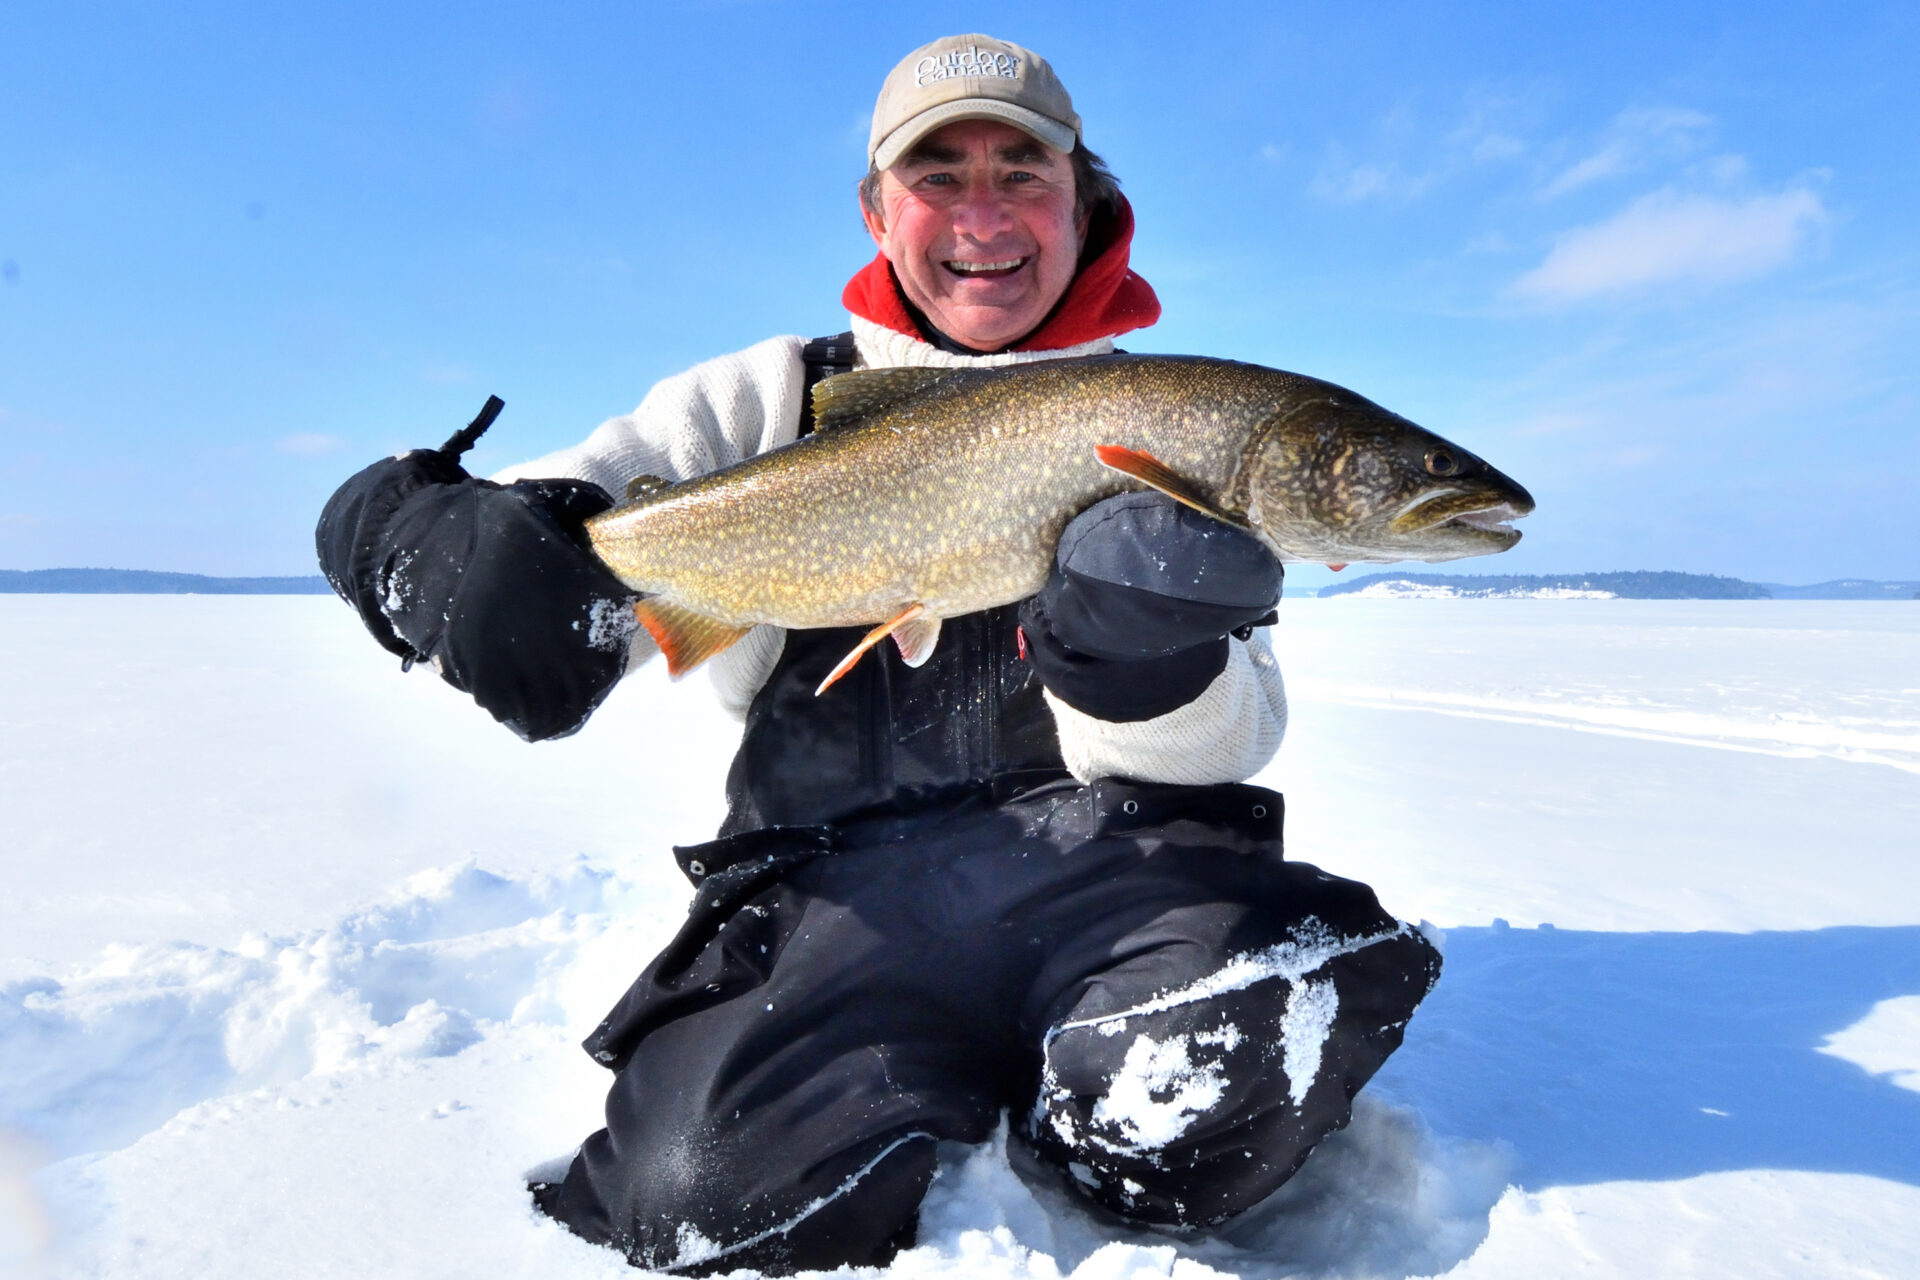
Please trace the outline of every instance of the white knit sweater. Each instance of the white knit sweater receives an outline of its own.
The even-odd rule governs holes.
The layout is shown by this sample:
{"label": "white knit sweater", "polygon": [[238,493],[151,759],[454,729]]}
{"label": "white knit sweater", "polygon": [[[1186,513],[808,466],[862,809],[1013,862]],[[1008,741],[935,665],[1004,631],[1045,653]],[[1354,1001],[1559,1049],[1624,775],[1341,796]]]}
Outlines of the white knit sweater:
{"label": "white knit sweater", "polygon": [[[635,476],[652,475],[678,480],[723,467],[795,439],[802,412],[804,338],[776,337],[659,382],[633,413],[607,420],[580,444],[510,468],[495,479],[562,477],[590,480],[619,498]],[[1132,723],[1105,722],[1084,714],[1048,695],[1067,767],[1082,781],[1113,775],[1158,782],[1200,784],[1245,780],[1271,760],[1286,730],[1287,709],[1281,676],[1263,632],[1247,642],[1232,642],[1228,667],[1197,700],[1166,715]],[[1112,351],[1109,338],[1054,351],[965,356],[944,352],[926,343],[856,317],[852,320],[861,367],[934,366],[996,366]],[[754,695],[771,673],[784,645],[784,631],[762,625],[707,665],[724,708],[742,718]],[[657,653],[650,636],[638,631],[628,669],[635,670]]]}

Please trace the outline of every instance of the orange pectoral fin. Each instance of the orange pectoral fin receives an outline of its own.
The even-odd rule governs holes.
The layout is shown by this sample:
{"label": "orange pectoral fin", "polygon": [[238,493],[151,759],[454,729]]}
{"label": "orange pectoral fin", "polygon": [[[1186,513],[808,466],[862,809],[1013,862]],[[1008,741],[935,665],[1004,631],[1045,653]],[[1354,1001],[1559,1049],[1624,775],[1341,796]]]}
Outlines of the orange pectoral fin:
{"label": "orange pectoral fin", "polygon": [[1107,467],[1126,475],[1216,520],[1241,528],[1250,528],[1247,518],[1224,511],[1193,482],[1146,452],[1111,444],[1096,446],[1095,451],[1100,462]]}
{"label": "orange pectoral fin", "polygon": [[639,600],[634,607],[636,617],[652,637],[666,659],[670,676],[676,679],[730,647],[751,629],[739,627],[655,597]]}
{"label": "orange pectoral fin", "polygon": [[890,635],[895,636],[903,655],[911,665],[918,665],[909,649],[910,645],[918,646],[924,636],[924,649],[920,653],[920,660],[924,661],[938,635],[939,619],[932,619],[930,627],[915,625],[925,612],[925,606],[916,603],[894,618],[869,631],[826,677],[816,689],[817,697],[853,668],[865,652]]}

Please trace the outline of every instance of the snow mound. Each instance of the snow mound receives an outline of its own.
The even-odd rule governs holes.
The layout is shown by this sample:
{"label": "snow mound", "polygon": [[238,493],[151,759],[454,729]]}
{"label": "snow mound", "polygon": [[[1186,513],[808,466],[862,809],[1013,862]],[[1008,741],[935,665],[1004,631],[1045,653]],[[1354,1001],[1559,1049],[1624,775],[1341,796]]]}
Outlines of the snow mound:
{"label": "snow mound", "polygon": [[1285,1277],[1397,1277],[1443,1273],[1473,1253],[1487,1235],[1490,1214],[1509,1184],[1511,1155],[1499,1144],[1439,1141],[1412,1112],[1362,1094],[1349,1127],[1323,1142],[1299,1173],[1267,1200],[1219,1230],[1182,1236],[1145,1229],[1090,1209],[1008,1143],[1004,1125],[993,1141],[977,1148],[949,1146],[922,1212],[920,1246],[897,1259],[889,1274],[905,1278],[986,1277],[1036,1280],[1171,1276],[1186,1280],[1228,1275],[1254,1280]]}
{"label": "snow mound", "polygon": [[[673,928],[681,906],[582,859],[556,875],[510,878],[466,864],[424,872],[329,927],[291,938],[248,937],[230,950],[185,944],[114,948],[66,978],[38,977],[0,988],[0,1136],[0,1211],[20,1274],[111,1276],[287,1274],[284,1259],[323,1256],[344,1274],[630,1276],[618,1256],[577,1241],[532,1211],[522,1180],[595,1126],[606,1079],[574,1043]],[[1329,1139],[1297,1178],[1225,1231],[1182,1238],[1136,1227],[1087,1207],[1001,1133],[982,1147],[949,1146],[923,1218],[921,1243],[890,1268],[890,1275],[1031,1277],[1400,1275],[1449,1268],[1480,1244],[1511,1163],[1500,1145],[1438,1142],[1412,1112],[1362,1097],[1351,1128]]]}
{"label": "snow mound", "polygon": [[617,878],[578,861],[560,874],[512,881],[466,864],[417,874],[379,903],[328,928],[290,939],[251,934],[230,950],[182,943],[109,947],[98,962],[64,979],[36,977],[0,986],[0,1125],[28,1134],[56,1157],[121,1148],[191,1105],[212,1097],[338,1072],[386,1059],[453,1055],[482,1039],[489,1023],[559,1025],[566,1017],[560,982],[582,941],[605,928],[599,917],[622,896]]}

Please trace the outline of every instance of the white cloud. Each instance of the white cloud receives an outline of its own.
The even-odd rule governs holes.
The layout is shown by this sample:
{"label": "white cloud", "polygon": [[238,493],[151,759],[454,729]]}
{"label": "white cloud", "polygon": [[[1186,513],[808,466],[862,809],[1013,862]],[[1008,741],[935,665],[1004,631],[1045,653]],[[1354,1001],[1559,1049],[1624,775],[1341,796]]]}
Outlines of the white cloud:
{"label": "white cloud", "polygon": [[1380,122],[1372,148],[1377,158],[1356,160],[1342,144],[1331,144],[1308,188],[1312,196],[1333,203],[1355,203],[1373,199],[1410,202],[1426,196],[1438,187],[1478,168],[1502,164],[1526,153],[1528,146],[1506,123],[1514,108],[1510,102],[1492,99],[1469,101],[1461,124],[1441,132],[1428,117],[1404,105],[1387,113]]}
{"label": "white cloud", "polygon": [[1474,237],[1460,251],[1462,255],[1469,256],[1487,254],[1502,254],[1514,251],[1516,247],[1504,232],[1494,231]]}
{"label": "white cloud", "polygon": [[333,435],[312,433],[299,433],[283,437],[277,443],[277,447],[281,452],[297,456],[318,456],[332,452],[343,443],[341,438]]}
{"label": "white cloud", "polygon": [[1526,144],[1517,138],[1502,134],[1488,134],[1471,143],[1470,156],[1476,163],[1491,163],[1513,158],[1526,152]]}
{"label": "white cloud", "polygon": [[1616,117],[1615,127],[1625,132],[1651,137],[1691,137],[1705,132],[1713,125],[1713,118],[1704,113],[1690,108],[1672,107],[1631,108]]}
{"label": "white cloud", "polygon": [[1410,175],[1391,165],[1364,164],[1344,165],[1336,162],[1322,168],[1309,185],[1311,193],[1318,198],[1337,203],[1350,203],[1376,198],[1411,200],[1423,195],[1432,183],[1431,177]]}
{"label": "white cloud", "polygon": [[1543,262],[1513,283],[1514,294],[1539,301],[1565,302],[1666,284],[1716,284],[1766,273],[1790,261],[1809,234],[1825,222],[1828,215],[1817,193],[1804,188],[1791,188],[1781,193],[1734,200],[1663,190],[1644,196],[1608,220],[1562,233]]}
{"label": "white cloud", "polygon": [[1596,150],[1559,173],[1539,193],[1541,199],[1550,199],[1591,183],[1636,170],[1654,156],[1684,154],[1696,149],[1713,122],[1710,116],[1687,108],[1642,108],[1621,113],[1610,126],[1608,140]]}
{"label": "white cloud", "polygon": [[1590,183],[1625,171],[1632,163],[1632,150],[1625,141],[1615,140],[1565,170],[1541,191],[1542,198],[1551,198]]}
{"label": "white cloud", "polygon": [[1749,164],[1744,157],[1736,154],[1724,154],[1708,158],[1698,169],[1712,182],[1729,185],[1738,182],[1748,176]]}

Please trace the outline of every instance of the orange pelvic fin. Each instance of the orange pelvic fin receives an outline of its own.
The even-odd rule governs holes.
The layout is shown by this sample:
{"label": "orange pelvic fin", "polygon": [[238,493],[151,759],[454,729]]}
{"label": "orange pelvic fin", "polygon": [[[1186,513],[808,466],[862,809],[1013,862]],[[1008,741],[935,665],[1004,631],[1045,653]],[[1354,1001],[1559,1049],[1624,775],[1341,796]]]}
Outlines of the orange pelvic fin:
{"label": "orange pelvic fin", "polygon": [[816,690],[817,697],[853,668],[865,652],[890,635],[895,635],[904,657],[908,656],[908,643],[918,644],[923,633],[930,631],[925,640],[925,649],[920,655],[922,662],[931,650],[933,640],[938,638],[939,620],[932,618],[929,629],[912,625],[925,614],[925,605],[915,603],[894,618],[869,631],[846,657],[829,673]]}
{"label": "orange pelvic fin", "polygon": [[1244,517],[1224,511],[1191,480],[1175,471],[1149,453],[1117,445],[1098,445],[1095,453],[1102,464],[1165,494],[1213,519],[1241,528],[1249,528],[1249,523]]}
{"label": "orange pelvic fin", "polygon": [[728,648],[748,632],[751,627],[739,627],[655,597],[641,599],[634,607],[636,616],[657,644],[667,661],[669,673],[675,680]]}
{"label": "orange pelvic fin", "polygon": [[1326,567],[1330,570],[1337,573],[1348,567],[1348,563],[1328,563]]}

